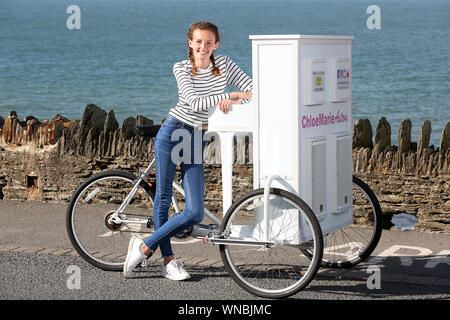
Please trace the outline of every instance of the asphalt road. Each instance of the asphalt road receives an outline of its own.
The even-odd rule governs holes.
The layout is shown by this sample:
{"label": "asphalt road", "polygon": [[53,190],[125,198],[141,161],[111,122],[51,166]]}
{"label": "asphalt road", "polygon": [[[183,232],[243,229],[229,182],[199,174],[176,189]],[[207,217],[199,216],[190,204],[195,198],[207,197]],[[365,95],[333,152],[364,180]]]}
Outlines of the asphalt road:
{"label": "asphalt road", "polygon": [[[211,268],[196,266],[186,266],[192,277],[190,281],[176,282],[165,279],[160,276],[161,268],[159,263],[154,263],[138,272],[134,278],[126,280],[120,272],[111,272],[101,270],[92,266],[79,257],[71,256],[59,256],[48,254],[1,253],[0,258],[0,285],[2,289],[0,293],[0,299],[54,299],[145,300],[262,300],[245,292],[233,282],[223,268]],[[311,282],[307,288],[291,298],[298,299],[354,300],[381,299],[450,299],[449,288],[444,286],[434,286],[394,283],[381,283],[381,289],[368,289],[366,281],[346,279],[338,279],[319,277]],[[72,279],[77,272],[80,276],[78,283]]]}
{"label": "asphalt road", "polygon": [[[211,266],[201,259],[186,261],[186,267],[193,278],[188,282],[174,282],[160,277],[161,266],[159,261],[152,261],[150,265],[136,273],[136,277],[132,279],[124,279],[121,273],[104,271],[90,265],[73,252],[65,230],[65,205],[56,204],[10,201],[0,200],[0,299],[5,300],[15,299],[36,300],[58,299],[143,300],[159,301],[166,300],[190,301],[213,300],[241,300],[260,301],[260,299],[247,293],[236,284],[221,266]],[[413,232],[385,231],[372,259],[350,269],[338,270],[321,268],[315,278],[306,288],[290,299],[325,300],[396,300],[415,299],[450,300],[450,237],[440,234]],[[187,243],[179,243],[175,245],[177,251],[190,256],[210,255],[209,250],[214,250],[217,254],[217,247],[206,247],[200,242],[191,241]],[[374,265],[380,268],[381,280],[379,288],[369,288],[368,281],[369,276],[368,267]]]}

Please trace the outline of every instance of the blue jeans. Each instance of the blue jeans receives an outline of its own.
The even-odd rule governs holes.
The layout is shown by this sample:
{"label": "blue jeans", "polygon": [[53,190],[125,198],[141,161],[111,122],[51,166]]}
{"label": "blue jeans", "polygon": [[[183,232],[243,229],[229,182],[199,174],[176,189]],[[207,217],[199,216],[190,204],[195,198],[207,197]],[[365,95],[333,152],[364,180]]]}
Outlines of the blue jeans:
{"label": "blue jeans", "polygon": [[[163,257],[169,257],[173,255],[170,238],[189,227],[202,221],[204,214],[204,182],[203,151],[205,143],[203,139],[204,131],[186,125],[172,117],[168,116],[159,130],[155,140],[156,192],[154,202],[153,214],[155,233],[143,241],[154,253],[159,245]],[[173,192],[172,184],[179,160],[185,195],[185,210],[168,220],[168,211],[171,204]]]}

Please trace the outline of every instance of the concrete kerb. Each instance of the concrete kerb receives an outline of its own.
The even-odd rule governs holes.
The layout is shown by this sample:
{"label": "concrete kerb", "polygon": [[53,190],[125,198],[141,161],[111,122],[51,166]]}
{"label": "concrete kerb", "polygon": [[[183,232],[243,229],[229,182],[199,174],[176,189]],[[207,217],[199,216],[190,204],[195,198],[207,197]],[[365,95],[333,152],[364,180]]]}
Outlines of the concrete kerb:
{"label": "concrete kerb", "polygon": [[[387,283],[397,283],[417,285],[439,286],[450,287],[450,279],[446,279],[428,276],[416,276],[394,273],[383,273],[381,276],[381,281]],[[79,256],[75,250],[71,249],[64,249],[36,247],[27,247],[10,244],[2,244],[0,247],[0,253],[4,252],[7,253],[30,254],[64,256]],[[363,267],[358,267],[355,269],[350,268],[346,269],[320,268],[315,277],[318,279],[344,279],[362,281],[367,281],[370,274],[365,272]],[[178,260],[182,262],[187,266],[192,266],[205,268],[220,269],[224,268],[222,260],[218,259],[211,259],[196,257],[177,257]],[[162,263],[162,258],[157,256],[149,259],[151,263]]]}

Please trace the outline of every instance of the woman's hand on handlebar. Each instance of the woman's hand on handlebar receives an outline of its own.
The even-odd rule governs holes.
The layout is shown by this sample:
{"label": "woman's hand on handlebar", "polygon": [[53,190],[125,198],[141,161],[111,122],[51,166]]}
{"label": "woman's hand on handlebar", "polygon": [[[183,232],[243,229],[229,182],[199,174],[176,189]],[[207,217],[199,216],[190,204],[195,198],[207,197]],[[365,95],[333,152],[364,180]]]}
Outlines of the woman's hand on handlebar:
{"label": "woman's hand on handlebar", "polygon": [[242,100],[240,99],[247,99],[247,100],[251,98],[252,94],[251,92],[233,92],[231,93],[230,94],[230,99],[226,99],[219,101],[217,105],[219,108],[223,113],[227,113],[229,108],[231,104],[242,104]]}
{"label": "woman's hand on handlebar", "polygon": [[226,114],[227,113],[229,108],[231,104],[235,104],[236,102],[230,99],[225,99],[220,101],[219,101],[217,105],[222,112]]}
{"label": "woman's hand on handlebar", "polygon": [[252,92],[231,92],[230,95],[230,99],[232,100],[239,99],[243,99],[247,100],[251,98],[252,94]]}
{"label": "woman's hand on handlebar", "polygon": [[240,95],[239,99],[243,99],[248,100],[252,97],[252,92],[240,92],[241,96]]}

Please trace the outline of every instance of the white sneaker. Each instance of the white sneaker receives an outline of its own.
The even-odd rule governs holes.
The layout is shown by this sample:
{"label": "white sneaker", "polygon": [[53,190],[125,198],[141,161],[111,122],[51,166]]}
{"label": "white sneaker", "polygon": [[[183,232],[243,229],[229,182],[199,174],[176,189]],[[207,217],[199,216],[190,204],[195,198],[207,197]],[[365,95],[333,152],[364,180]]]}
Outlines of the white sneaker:
{"label": "white sneaker", "polygon": [[147,258],[146,255],[143,254],[141,250],[141,246],[143,242],[144,241],[140,239],[133,236],[130,240],[128,248],[127,256],[125,261],[123,269],[123,273],[126,278],[131,276],[132,273],[135,268]]}
{"label": "white sneaker", "polygon": [[162,275],[164,277],[173,280],[179,281],[183,280],[187,280],[191,278],[189,274],[184,270],[182,263],[181,263],[175,259],[172,259],[167,265],[163,266]]}

